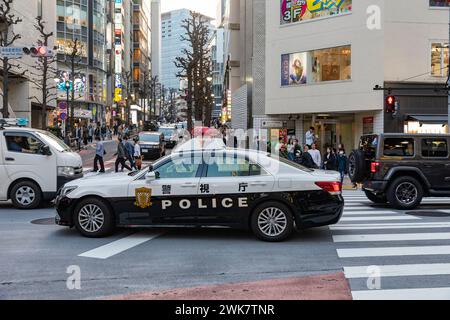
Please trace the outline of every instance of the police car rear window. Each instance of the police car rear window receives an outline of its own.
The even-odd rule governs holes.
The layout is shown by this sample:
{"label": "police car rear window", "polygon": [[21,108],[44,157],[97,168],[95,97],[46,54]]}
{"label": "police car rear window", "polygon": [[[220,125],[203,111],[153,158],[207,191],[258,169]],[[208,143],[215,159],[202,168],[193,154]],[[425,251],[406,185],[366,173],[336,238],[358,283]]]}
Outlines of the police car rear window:
{"label": "police car rear window", "polygon": [[305,172],[313,172],[314,170],[307,168],[297,163],[287,159],[283,158],[280,157],[279,160],[281,162],[297,169],[301,170]]}

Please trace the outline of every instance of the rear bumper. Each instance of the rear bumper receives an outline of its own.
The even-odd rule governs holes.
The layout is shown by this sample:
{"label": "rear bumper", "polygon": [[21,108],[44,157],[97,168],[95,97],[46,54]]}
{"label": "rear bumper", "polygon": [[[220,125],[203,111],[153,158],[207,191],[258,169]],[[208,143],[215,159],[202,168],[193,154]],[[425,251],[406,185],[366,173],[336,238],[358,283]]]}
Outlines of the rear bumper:
{"label": "rear bumper", "polygon": [[366,190],[376,194],[383,193],[386,191],[388,183],[388,181],[364,181],[362,189],[365,190]]}
{"label": "rear bumper", "polygon": [[149,158],[155,158],[155,157],[159,158],[160,156],[161,150],[158,148],[150,148],[148,149],[143,149],[148,151],[145,151],[141,150],[142,157],[143,156]]}
{"label": "rear bumper", "polygon": [[336,224],[338,223],[342,216],[344,208],[344,200],[342,195],[333,196],[328,194],[325,197],[323,193],[319,192],[317,197],[310,197],[303,199],[301,207],[297,211],[296,220],[300,229],[304,229]]}
{"label": "rear bumper", "polygon": [[165,144],[166,148],[174,148],[176,144],[176,141],[172,141],[173,140],[169,141],[166,141]]}

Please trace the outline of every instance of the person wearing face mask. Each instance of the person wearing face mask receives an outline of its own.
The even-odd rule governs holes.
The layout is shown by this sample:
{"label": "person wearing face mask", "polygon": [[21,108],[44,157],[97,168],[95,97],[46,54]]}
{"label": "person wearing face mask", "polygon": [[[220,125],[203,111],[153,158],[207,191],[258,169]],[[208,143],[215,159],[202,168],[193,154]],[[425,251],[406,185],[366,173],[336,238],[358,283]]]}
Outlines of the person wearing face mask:
{"label": "person wearing face mask", "polygon": [[345,175],[347,175],[347,165],[348,159],[345,152],[345,149],[341,148],[340,147],[338,154],[337,153],[337,158],[338,170],[341,176],[341,183],[343,183]]}

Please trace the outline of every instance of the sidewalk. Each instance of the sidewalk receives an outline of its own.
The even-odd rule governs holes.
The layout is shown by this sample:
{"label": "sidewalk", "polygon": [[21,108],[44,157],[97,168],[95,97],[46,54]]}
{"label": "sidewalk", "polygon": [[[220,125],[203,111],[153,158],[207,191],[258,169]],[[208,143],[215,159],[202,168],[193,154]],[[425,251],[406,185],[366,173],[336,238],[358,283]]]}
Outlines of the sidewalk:
{"label": "sidewalk", "polygon": [[353,184],[347,175],[344,179],[343,188],[343,190],[361,190],[361,186],[362,185],[358,184],[357,188],[354,188]]}

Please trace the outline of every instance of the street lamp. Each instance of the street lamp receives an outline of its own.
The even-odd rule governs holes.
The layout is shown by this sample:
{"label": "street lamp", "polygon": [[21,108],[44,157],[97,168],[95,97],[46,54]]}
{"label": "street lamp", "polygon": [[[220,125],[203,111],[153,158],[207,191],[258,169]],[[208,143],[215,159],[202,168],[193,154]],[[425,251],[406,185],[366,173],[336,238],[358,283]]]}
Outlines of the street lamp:
{"label": "street lamp", "polygon": [[210,76],[209,76],[205,79],[209,82],[210,82],[214,79]]}

